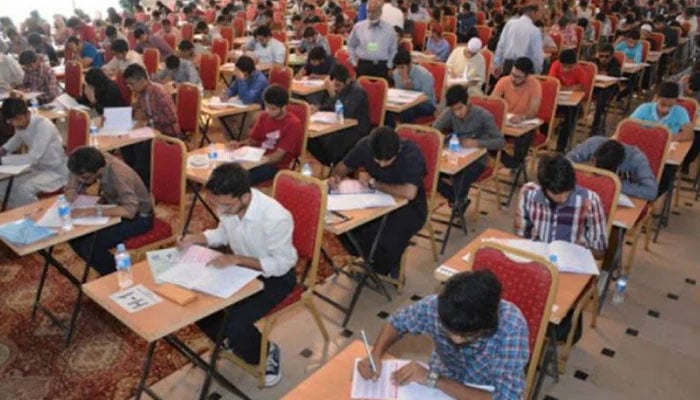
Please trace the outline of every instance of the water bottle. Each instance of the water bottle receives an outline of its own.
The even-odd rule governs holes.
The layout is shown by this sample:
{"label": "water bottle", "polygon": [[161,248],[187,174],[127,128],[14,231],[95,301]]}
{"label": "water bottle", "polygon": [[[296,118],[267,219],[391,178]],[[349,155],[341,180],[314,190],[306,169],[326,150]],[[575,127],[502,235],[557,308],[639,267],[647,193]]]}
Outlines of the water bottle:
{"label": "water bottle", "polygon": [[557,264],[558,259],[556,255],[557,254],[550,254],[549,257],[549,261],[556,266]]}
{"label": "water bottle", "polygon": [[341,99],[337,99],[335,103],[335,107],[336,121],[339,124],[344,124],[344,108],[343,103],[339,100]]}
{"label": "water bottle", "polygon": [[612,304],[620,304],[624,302],[626,294],[627,286],[627,278],[625,275],[621,275],[616,281],[615,290],[612,300]]}
{"label": "water bottle", "polygon": [[133,274],[131,268],[131,261],[129,253],[127,252],[124,243],[119,243],[117,249],[115,256],[115,261],[117,272],[118,286],[119,284],[120,289],[124,289],[132,285],[133,285]]}
{"label": "water bottle", "polygon": [[313,175],[313,171],[311,166],[309,162],[305,162],[302,166],[301,170],[301,174],[305,176],[310,177]]}
{"label": "water bottle", "polygon": [[460,142],[458,137],[456,133],[453,133],[449,139],[448,150],[449,153],[448,160],[450,163],[455,164],[457,163],[459,158]]}
{"label": "water bottle", "polygon": [[208,158],[210,165],[215,166],[216,163],[218,159],[218,152],[215,144],[214,143],[210,143],[208,149]]}
{"label": "water bottle", "polygon": [[30,100],[31,113],[35,116],[39,115],[39,108],[38,110],[39,104],[38,99],[35,97]]}
{"label": "water bottle", "polygon": [[73,230],[73,225],[71,217],[71,206],[65,197],[65,195],[60,195],[58,199],[58,214],[61,219],[62,223],[62,231],[67,232]]}
{"label": "water bottle", "polygon": [[93,147],[97,148],[99,147],[98,136],[97,138],[98,129],[97,125],[93,122],[91,122],[89,133],[89,145]]}

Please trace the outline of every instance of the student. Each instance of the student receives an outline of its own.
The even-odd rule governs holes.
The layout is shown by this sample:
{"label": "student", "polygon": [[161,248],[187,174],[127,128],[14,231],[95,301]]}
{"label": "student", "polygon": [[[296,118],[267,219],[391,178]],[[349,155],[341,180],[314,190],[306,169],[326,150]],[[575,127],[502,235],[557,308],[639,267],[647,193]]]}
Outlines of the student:
{"label": "student", "polygon": [[[411,123],[416,119],[420,117],[434,115],[436,108],[436,102],[434,84],[434,77],[425,67],[411,62],[411,53],[401,48],[396,54],[393,60],[395,67],[393,74],[395,88],[422,92],[427,96],[427,100],[398,114],[400,121],[406,123]],[[394,113],[388,113],[386,118],[388,126],[394,126]]]}
{"label": "student", "polygon": [[330,46],[327,38],[319,34],[319,33],[314,27],[308,26],[310,27],[306,27],[303,33],[303,37],[300,44],[296,49],[296,53],[300,54],[309,52],[312,48],[321,46],[326,52],[330,54]]}
{"label": "student", "polygon": [[112,25],[108,25],[105,29],[105,38],[101,44],[101,48],[106,48],[110,47],[118,40],[123,40],[128,43],[128,38],[118,31],[116,27]]}
{"label": "student", "polygon": [[254,32],[254,39],[244,46],[245,54],[255,60],[256,64],[262,64],[285,65],[286,51],[284,44],[272,37],[270,29],[265,26],[260,26]]}
{"label": "student", "polygon": [[122,96],[121,92],[116,82],[108,77],[102,69],[98,68],[92,68],[85,73],[85,80],[84,93],[82,97],[78,99],[79,103],[86,105],[96,110],[99,115],[102,115],[105,107],[127,107],[128,105]]}
{"label": "student", "polygon": [[42,36],[37,33],[31,33],[28,37],[28,42],[31,47],[37,55],[43,56],[49,62],[52,67],[61,64],[58,58],[55,50],[53,46],[52,46],[43,39]]}
{"label": "student", "polygon": [[426,54],[432,54],[436,56],[438,61],[445,62],[450,54],[451,49],[450,45],[447,41],[442,34],[443,30],[441,25],[436,23],[437,24],[433,24],[431,31],[426,43]]}
{"label": "student", "polygon": [[636,63],[636,64],[641,63],[642,59],[642,46],[640,42],[640,32],[636,30],[625,33],[625,40],[618,43],[615,47],[615,51],[620,51],[624,53],[625,57],[625,62]]}
{"label": "student", "polygon": [[464,2],[461,7],[460,12],[456,15],[457,25],[457,30],[458,42],[461,43],[466,42],[471,39],[474,28],[476,24],[476,15],[471,11],[471,6],[468,2]]}
{"label": "student", "polygon": [[447,60],[446,66],[449,76],[454,79],[465,78],[469,79],[468,85],[469,91],[469,95],[483,95],[482,88],[486,78],[486,72],[485,59],[481,53],[482,41],[478,38],[471,38],[466,46],[459,46],[454,49]]}
{"label": "student", "polygon": [[298,14],[294,14],[291,19],[292,27],[292,31],[293,35],[289,38],[292,40],[302,40],[305,29],[305,25],[304,25],[302,16]]}
{"label": "student", "polygon": [[150,230],[153,224],[154,209],[150,193],[136,172],[116,157],[89,146],[84,146],[73,151],[68,160],[68,167],[70,174],[65,190],[65,195],[68,201],[72,202],[90,186],[98,182],[101,203],[116,206],[111,208],[98,208],[94,207],[71,210],[71,216],[75,218],[99,216],[120,217],[121,223],[100,230],[98,234],[83,236],[69,242],[72,250],[102,275],[110,274],[116,270],[114,257],[110,250],[132,237],[142,234]]}
{"label": "student", "polygon": [[[427,368],[420,363],[413,361],[395,372],[391,378],[394,383],[400,385],[415,383],[438,389],[449,396],[459,399],[522,399],[525,389],[525,371],[529,356],[527,321],[518,307],[501,298],[502,288],[496,276],[489,270],[457,273],[447,281],[439,294],[429,296],[391,315],[376,339],[371,354],[378,371],[374,373],[367,358],[358,363],[358,371],[364,379],[377,379],[381,372],[381,361],[388,349],[406,334],[430,336],[435,346]],[[474,385],[491,386],[495,388],[492,394]]]}
{"label": "student", "polygon": [[304,137],[303,124],[296,115],[288,111],[289,95],[288,91],[277,85],[270,85],[263,94],[265,111],[261,112],[249,133],[248,138],[240,142],[230,142],[229,146],[235,148],[245,145],[264,148],[267,159],[266,163],[250,170],[250,181],[253,186],[273,179],[279,170],[290,168],[294,160],[300,155]]}
{"label": "student", "polygon": [[[38,200],[37,195],[42,192],[52,192],[59,189],[67,183],[68,172],[66,165],[66,157],[61,136],[54,124],[46,118],[32,114],[24,100],[17,98],[7,98],[2,105],[2,118],[15,129],[15,133],[0,149],[0,165],[31,165],[28,172],[17,176],[9,194],[8,208],[13,208],[29,204]],[[0,184],[0,193],[5,193],[7,188],[8,180],[2,180]],[[12,154],[24,147],[27,150],[17,154]]]}
{"label": "student", "polygon": [[38,97],[38,101],[43,104],[53,101],[58,95],[58,86],[54,71],[41,60],[37,56],[32,50],[27,50],[20,54],[19,59],[19,63],[24,71],[23,83],[19,86],[24,90],[38,92],[43,92]]}
{"label": "student", "polygon": [[[425,224],[427,213],[427,202],[423,182],[423,178],[427,172],[424,157],[418,145],[411,141],[401,139],[394,130],[385,126],[381,126],[373,129],[369,136],[360,140],[332,171],[329,186],[335,190],[342,179],[356,171],[365,169],[357,174],[358,180],[365,186],[408,200],[408,204],[388,214],[374,253],[374,270],[378,273],[398,277],[401,258],[411,239]],[[382,221],[378,219],[352,230],[362,250],[362,254],[358,254],[356,249],[344,235],[340,238],[345,248],[354,256],[365,257],[369,254]]]}
{"label": "student", "polygon": [[[446,92],[445,99],[447,107],[432,126],[447,135],[457,133],[462,148],[484,148],[490,151],[496,151],[502,149],[505,145],[504,135],[498,130],[491,113],[487,110],[478,106],[469,104],[469,95],[467,89],[461,85],[452,85]],[[471,164],[453,177],[452,185],[440,179],[438,183],[438,192],[452,204],[456,202],[465,204],[461,211],[466,211],[469,205],[468,192],[471,186],[486,168],[489,156],[485,155],[477,161]],[[455,193],[455,188],[461,188],[460,193]]]}
{"label": "student", "polygon": [[311,3],[305,3],[303,7],[303,11],[304,23],[306,25],[313,24],[321,22],[321,21],[317,14],[316,16],[315,5]]}
{"label": "student", "polygon": [[313,48],[309,51],[306,63],[299,71],[296,76],[299,79],[307,76],[313,79],[318,79],[328,75],[336,64],[335,58],[331,55],[327,53],[323,47],[318,46]]}
{"label": "student", "polygon": [[358,123],[354,127],[345,129],[333,134],[320,137],[309,140],[308,149],[323,165],[330,166],[334,165],[342,159],[347,153],[360,139],[368,134],[370,129],[368,96],[363,87],[350,77],[348,69],[343,64],[338,64],[331,70],[329,78],[326,82],[326,97],[319,107],[312,106],[312,113],[318,110],[325,111],[334,111],[336,101],[340,100],[343,105],[344,118],[356,119]]}
{"label": "student", "polygon": [[161,23],[162,27],[160,31],[155,34],[157,36],[164,39],[166,35],[172,34],[175,38],[175,43],[179,44],[182,40],[181,33],[179,29],[173,26],[170,20],[166,18]]}
{"label": "student", "polygon": [[[605,121],[603,117],[605,113],[605,108],[614,98],[618,91],[618,84],[605,88],[599,88],[595,87],[593,94],[596,101],[596,106],[591,131],[591,135],[605,135]],[[598,74],[614,77],[621,77],[622,73],[622,67],[614,56],[614,49],[612,45],[606,44],[600,48],[596,62],[598,69]]]}
{"label": "student", "polygon": [[578,39],[575,28],[576,23],[572,20],[568,20],[566,17],[562,17],[557,24],[552,25],[549,32],[551,34],[557,34],[561,35],[562,39],[562,48],[573,48],[577,47],[578,43]]}
{"label": "student", "polygon": [[182,40],[178,45],[178,55],[181,60],[185,60],[189,61],[197,66],[197,61],[199,57],[195,52],[194,46],[191,41],[186,40]]}
{"label": "student", "polygon": [[592,137],[577,146],[567,154],[567,158],[576,163],[592,163],[595,167],[611,171],[619,176],[621,183],[621,192],[626,195],[652,201],[657,197],[658,188],[656,177],[651,171],[647,157],[638,147],[621,143],[617,140],[604,137]]}
{"label": "student", "polygon": [[0,92],[9,92],[13,87],[21,86],[24,79],[24,72],[18,61],[12,56],[0,53]]}
{"label": "student", "polygon": [[235,78],[229,87],[222,93],[221,100],[226,101],[231,97],[238,96],[243,104],[252,104],[254,103],[263,104],[263,93],[268,84],[267,79],[264,74],[255,68],[255,63],[251,57],[244,55],[237,59],[235,64],[236,68],[233,74]]}
{"label": "student", "polygon": [[76,55],[79,57],[78,61],[80,61],[83,68],[94,67],[101,67],[103,63],[102,55],[99,52],[96,47],[89,42],[84,41],[76,36],[71,36],[67,41],[65,47],[66,51]]}
{"label": "student", "polygon": [[113,57],[109,62],[102,66],[102,69],[108,74],[113,75],[111,74],[121,73],[130,65],[134,64],[143,65],[143,60],[141,55],[135,51],[129,49],[127,41],[119,39],[113,42],[111,46]]}
{"label": "student", "polygon": [[[587,73],[581,66],[577,64],[577,58],[575,50],[568,49],[561,52],[559,60],[553,62],[549,72],[549,76],[556,77],[561,83],[560,90],[577,91],[582,91],[586,94],[588,90],[589,78]],[[565,114],[565,119],[558,134],[556,151],[563,152],[567,147],[575,129],[578,111],[581,106],[580,104],[574,107],[566,107],[574,110],[568,110]]]}
{"label": "student", "polygon": [[159,50],[160,60],[162,63],[168,56],[173,54],[174,50],[160,37],[156,35],[151,35],[141,28],[134,29],[134,37],[136,40],[136,45],[134,50],[142,55],[146,48],[155,48]]}
{"label": "student", "polygon": [[193,63],[184,59],[181,60],[177,55],[171,55],[166,58],[165,63],[166,68],[159,70],[154,76],[154,81],[164,84],[169,83],[179,84],[182,83],[190,83],[198,86],[202,85],[201,79],[199,73]]}
{"label": "student", "polygon": [[[199,234],[188,234],[178,242],[182,248],[195,244],[212,247],[229,246],[232,254],[223,254],[209,263],[214,267],[235,265],[260,271],[262,275],[259,279],[264,283],[263,290],[244,300],[229,307],[231,315],[225,328],[224,347],[251,365],[256,366],[260,363],[261,334],[254,324],[281,302],[292,290],[297,282],[294,270],[298,257],[292,242],[294,222],[290,213],[274,199],[252,187],[247,171],[238,164],[226,163],[215,168],[205,186],[210,193],[220,218],[218,227]],[[265,372],[265,386],[269,387],[278,383],[282,378],[279,346],[270,341]],[[199,320],[197,324],[211,340],[215,341],[225,315],[223,310]]]}

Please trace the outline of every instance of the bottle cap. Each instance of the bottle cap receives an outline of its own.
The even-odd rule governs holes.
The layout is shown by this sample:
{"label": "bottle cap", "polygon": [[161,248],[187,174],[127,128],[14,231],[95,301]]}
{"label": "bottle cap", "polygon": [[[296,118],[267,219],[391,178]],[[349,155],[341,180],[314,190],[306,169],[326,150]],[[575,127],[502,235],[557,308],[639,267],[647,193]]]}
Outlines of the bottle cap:
{"label": "bottle cap", "polygon": [[549,257],[549,261],[553,263],[556,263],[558,259],[556,255],[554,254],[550,254]]}
{"label": "bottle cap", "polygon": [[125,244],[123,243],[119,243],[117,246],[117,250],[118,252],[122,252],[125,251]]}

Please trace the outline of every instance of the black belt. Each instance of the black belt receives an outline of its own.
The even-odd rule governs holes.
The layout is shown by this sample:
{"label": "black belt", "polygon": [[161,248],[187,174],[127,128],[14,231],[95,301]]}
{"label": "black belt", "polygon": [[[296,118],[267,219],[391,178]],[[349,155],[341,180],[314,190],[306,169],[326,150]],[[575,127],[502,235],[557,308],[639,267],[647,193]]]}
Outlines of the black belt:
{"label": "black belt", "polygon": [[369,63],[375,65],[385,64],[388,62],[385,60],[371,60],[361,59],[357,62],[360,63]]}

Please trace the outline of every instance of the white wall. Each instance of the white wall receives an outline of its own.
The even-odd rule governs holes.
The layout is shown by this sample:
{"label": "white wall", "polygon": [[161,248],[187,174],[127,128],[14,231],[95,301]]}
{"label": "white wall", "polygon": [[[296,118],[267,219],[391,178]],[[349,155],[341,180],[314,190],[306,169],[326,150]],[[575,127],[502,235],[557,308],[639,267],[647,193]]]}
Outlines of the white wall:
{"label": "white wall", "polygon": [[73,8],[79,8],[92,17],[98,12],[105,16],[107,7],[114,7],[120,11],[119,0],[33,0],[29,1],[5,0],[0,0],[3,5],[0,9],[0,16],[8,15],[17,25],[27,18],[32,10],[38,10],[41,16],[47,21],[52,22],[54,14],[61,14],[67,17],[73,14]]}

